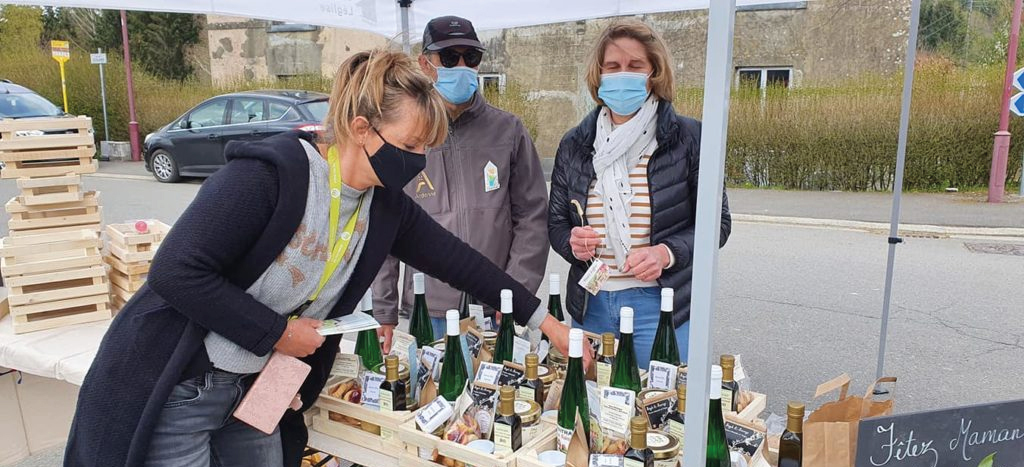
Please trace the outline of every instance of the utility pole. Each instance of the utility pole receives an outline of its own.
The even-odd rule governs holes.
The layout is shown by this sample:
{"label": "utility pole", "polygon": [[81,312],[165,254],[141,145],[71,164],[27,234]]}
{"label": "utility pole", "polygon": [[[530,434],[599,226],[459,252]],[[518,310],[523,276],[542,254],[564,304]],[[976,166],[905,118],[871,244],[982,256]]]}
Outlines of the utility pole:
{"label": "utility pole", "polygon": [[1009,104],[1018,48],[1022,9],[1024,5],[1024,0],[1015,0],[1010,30],[1007,62],[1000,113],[999,130],[995,133],[993,153],[990,174],[988,197],[988,203],[1001,203],[1003,199],[1007,169],[1007,162],[1010,144],[1009,119]]}
{"label": "utility pole", "polygon": [[129,109],[129,140],[130,142],[132,161],[141,161],[141,150],[133,87],[133,78],[129,43],[126,10],[120,10],[123,48]]}

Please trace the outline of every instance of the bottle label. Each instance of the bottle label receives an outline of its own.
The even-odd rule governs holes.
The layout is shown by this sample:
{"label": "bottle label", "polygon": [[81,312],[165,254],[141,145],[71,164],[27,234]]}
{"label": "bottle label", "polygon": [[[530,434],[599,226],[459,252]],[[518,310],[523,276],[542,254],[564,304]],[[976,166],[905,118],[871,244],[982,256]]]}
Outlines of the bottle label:
{"label": "bottle label", "polygon": [[722,408],[723,412],[729,412],[733,411],[733,391],[729,390],[723,388],[721,396]]}
{"label": "bottle label", "polygon": [[674,457],[669,459],[655,460],[654,463],[654,467],[678,467],[679,461],[677,457]]}
{"label": "bottle label", "polygon": [[685,424],[675,420],[670,420],[669,425],[669,433],[678,438],[680,445],[680,451],[682,451],[682,447],[684,442],[685,434]]}
{"label": "bottle label", "polygon": [[648,432],[647,437],[647,442],[649,447],[661,447],[666,446],[670,444],[670,439],[663,434],[657,433]]}
{"label": "bottle label", "polygon": [[644,463],[638,460],[630,458],[625,458],[624,461],[624,467],[644,467]]}
{"label": "bottle label", "polygon": [[534,389],[524,386],[520,386],[517,392],[517,399],[522,400],[526,400],[531,401],[535,400],[536,393]]}
{"label": "bottle label", "polygon": [[568,447],[570,443],[574,433],[574,429],[567,429],[559,426],[556,433],[557,443],[557,447],[559,451],[564,452],[568,452]]}
{"label": "bottle label", "polygon": [[494,425],[494,432],[495,454],[509,453],[513,451],[512,440],[513,440],[512,431],[512,426],[503,423],[499,423]]}
{"label": "bottle label", "polygon": [[525,445],[529,443],[536,437],[539,432],[541,428],[541,423],[535,423],[531,425],[523,425],[522,430],[522,444]]}
{"label": "bottle label", "polygon": [[609,386],[610,384],[612,369],[612,365],[608,363],[601,362],[597,362],[596,365],[597,383],[599,387]]}
{"label": "bottle label", "polygon": [[[380,389],[379,393],[380,401],[380,407],[382,412],[393,412],[393,395],[392,391],[384,389]],[[394,431],[381,426],[381,435],[383,439],[392,439],[394,436]]]}

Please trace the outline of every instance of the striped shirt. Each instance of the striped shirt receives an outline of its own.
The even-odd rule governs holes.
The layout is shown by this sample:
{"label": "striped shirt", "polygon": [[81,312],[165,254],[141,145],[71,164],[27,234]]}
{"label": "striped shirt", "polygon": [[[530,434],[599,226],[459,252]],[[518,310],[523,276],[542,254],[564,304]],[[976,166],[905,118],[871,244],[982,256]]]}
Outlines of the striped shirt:
{"label": "striped shirt", "polygon": [[[646,282],[638,280],[630,273],[623,273],[618,269],[613,252],[605,240],[607,236],[607,226],[603,200],[595,191],[596,181],[590,186],[586,209],[587,222],[599,236],[600,242],[596,251],[597,257],[609,266],[609,279],[601,289],[605,291],[617,291],[639,287],[658,287],[657,281]],[[636,166],[629,171],[630,184],[634,192],[630,209],[630,247],[650,247],[652,212],[647,175],[647,169],[651,155],[644,155]]]}

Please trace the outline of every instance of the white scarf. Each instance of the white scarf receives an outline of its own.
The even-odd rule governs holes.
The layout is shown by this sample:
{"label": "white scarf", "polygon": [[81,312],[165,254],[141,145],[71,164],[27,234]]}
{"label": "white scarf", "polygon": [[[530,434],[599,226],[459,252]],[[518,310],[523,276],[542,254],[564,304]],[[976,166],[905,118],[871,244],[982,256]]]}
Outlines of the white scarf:
{"label": "white scarf", "polygon": [[596,178],[595,192],[602,199],[607,228],[606,243],[612,248],[619,271],[624,268],[629,250],[631,246],[630,231],[631,202],[634,195],[629,178],[629,172],[638,165],[644,155],[653,153],[657,146],[656,135],[658,100],[654,98],[648,98],[641,108],[630,120],[614,129],[609,110],[606,106],[601,109],[597,120],[593,162]]}

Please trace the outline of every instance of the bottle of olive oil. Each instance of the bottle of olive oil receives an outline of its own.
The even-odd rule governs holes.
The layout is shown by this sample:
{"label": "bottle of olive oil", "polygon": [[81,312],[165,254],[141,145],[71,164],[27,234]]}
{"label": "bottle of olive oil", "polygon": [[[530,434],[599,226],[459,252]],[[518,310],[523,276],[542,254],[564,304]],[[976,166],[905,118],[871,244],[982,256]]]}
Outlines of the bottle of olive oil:
{"label": "bottle of olive oil", "polygon": [[[386,371],[386,377],[384,382],[380,384],[379,393],[380,407],[381,411],[389,412],[396,411],[403,411],[407,410],[407,398],[406,385],[399,377],[399,357],[394,355],[388,355],[384,360]],[[394,435],[393,431],[388,429],[381,428],[381,436],[386,439],[391,439]]]}
{"label": "bottle of olive oil", "polygon": [[514,387],[507,385],[500,388],[498,412],[494,420],[493,439],[495,447],[495,454],[507,454],[518,450],[522,444],[522,428],[521,417],[515,412],[515,404],[516,392]]}
{"label": "bottle of olive oil", "polygon": [[654,463],[654,454],[647,444],[647,419],[643,416],[636,416],[631,419],[631,430],[630,445],[624,456],[624,467],[653,467]]}
{"label": "bottle of olive oil", "polygon": [[669,433],[679,439],[681,451],[682,450],[685,436],[685,417],[686,395],[686,385],[682,384],[677,387],[677,406],[675,411],[669,415],[668,425]]}
{"label": "bottle of olive oil", "polygon": [[610,385],[615,352],[615,333],[607,332],[602,334],[602,341],[601,354],[597,359],[595,363],[596,367],[597,383],[599,387],[604,387]]}
{"label": "bottle of olive oil", "polygon": [[727,354],[720,357],[720,364],[722,368],[723,375],[722,384],[722,396],[721,396],[723,411],[738,412],[739,390],[739,385],[734,379],[735,357]]}
{"label": "bottle of olive oil", "polygon": [[521,400],[527,400],[536,402],[543,407],[545,398],[543,381],[539,377],[539,356],[535,353],[528,353],[525,358],[525,377],[518,389],[517,398]]}
{"label": "bottle of olive oil", "polygon": [[787,427],[781,438],[779,448],[779,467],[802,467],[802,428],[805,410],[804,404],[797,402],[789,402],[787,409]]}

